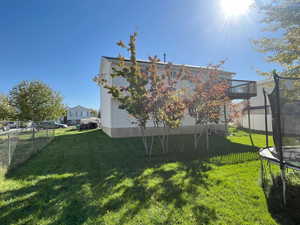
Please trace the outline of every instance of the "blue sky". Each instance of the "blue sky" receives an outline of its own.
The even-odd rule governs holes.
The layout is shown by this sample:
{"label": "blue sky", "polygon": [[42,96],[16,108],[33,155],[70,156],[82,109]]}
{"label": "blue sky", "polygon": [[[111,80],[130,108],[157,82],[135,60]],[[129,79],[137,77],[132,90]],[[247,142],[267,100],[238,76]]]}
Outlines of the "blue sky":
{"label": "blue sky", "polygon": [[252,9],[248,14],[235,18],[226,20],[220,8],[220,0],[135,0],[84,0],[25,0],[0,0],[0,93],[7,93],[10,88],[23,80],[41,80],[63,95],[65,103],[70,106],[80,105],[93,108],[98,108],[100,104],[99,89],[92,80],[93,76],[98,73],[101,56],[116,56],[120,53],[127,54],[114,44],[119,40],[127,41],[130,33],[137,31],[139,35],[137,46],[139,59],[146,59],[150,55],[157,55],[162,58],[163,52],[167,53],[167,61],[180,64],[206,65],[226,58],[225,70],[236,72],[236,78],[256,80],[264,78],[256,74],[256,69],[269,71],[277,67],[264,61],[264,55],[255,51],[250,41],[263,35],[259,21],[260,16]]}

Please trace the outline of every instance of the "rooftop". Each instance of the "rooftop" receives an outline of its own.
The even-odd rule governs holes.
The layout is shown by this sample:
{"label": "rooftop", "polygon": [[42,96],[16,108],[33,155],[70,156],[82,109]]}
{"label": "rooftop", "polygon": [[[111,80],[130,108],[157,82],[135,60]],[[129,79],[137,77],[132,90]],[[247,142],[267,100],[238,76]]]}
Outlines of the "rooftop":
{"label": "rooftop", "polygon": [[71,107],[70,108],[68,105],[67,110],[79,109],[88,110],[94,110],[89,108],[88,108],[78,105],[77,106]]}
{"label": "rooftop", "polygon": [[[196,69],[200,69],[207,70],[211,69],[211,68],[203,66],[190,65],[186,64],[176,64],[172,63],[172,66],[178,67],[182,67],[182,66]],[[110,60],[114,60],[118,61],[119,59],[119,57],[114,57],[102,56],[102,57],[107,59]],[[227,74],[234,75],[237,73],[222,70],[218,70],[218,71],[226,73]],[[150,63],[150,61],[148,60],[137,60],[137,62],[142,63]],[[162,62],[158,62],[158,64],[162,65],[166,65],[167,63]],[[130,61],[129,59],[125,59],[125,61]]]}

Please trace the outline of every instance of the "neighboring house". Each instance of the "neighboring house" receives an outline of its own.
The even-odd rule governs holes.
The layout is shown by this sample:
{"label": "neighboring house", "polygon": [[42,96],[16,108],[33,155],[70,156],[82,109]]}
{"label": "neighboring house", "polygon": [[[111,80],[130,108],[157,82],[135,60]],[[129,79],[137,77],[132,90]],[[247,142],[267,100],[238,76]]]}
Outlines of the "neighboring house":
{"label": "neighboring house", "polygon": [[67,112],[66,119],[68,124],[75,124],[79,123],[81,119],[90,117],[96,115],[92,115],[92,109],[86,108],[78,105],[78,106],[73,107],[69,107],[67,108]]}
{"label": "neighboring house", "polygon": [[[265,88],[267,94],[271,93],[274,87],[274,82],[272,79],[264,80],[257,82],[257,96],[252,98],[250,98],[250,128],[254,130],[261,131],[265,131],[266,127],[265,126],[265,112],[264,101],[263,88]],[[240,126],[244,128],[249,128],[248,117],[248,106],[247,101],[244,101],[240,103],[239,108],[241,111],[241,117],[238,121],[238,126]],[[267,115],[268,131],[272,131],[272,119],[268,96],[267,99]]]}
{"label": "neighboring house", "polygon": [[[112,137],[126,137],[141,136],[140,132],[136,125],[132,124],[133,118],[129,116],[127,112],[118,108],[118,102],[109,94],[105,88],[101,87],[101,115],[102,125],[103,131],[107,134]],[[120,78],[115,78],[113,79],[109,76],[112,72],[112,68],[118,64],[118,58],[108,57],[102,57],[101,61],[100,70],[99,74],[111,84],[118,85],[122,85],[126,84],[124,80]],[[189,134],[194,132],[194,119],[188,115],[186,115],[183,120],[183,123],[181,127],[176,129],[172,129],[172,134]],[[209,70],[208,68],[197,66],[185,65],[187,69],[197,76],[200,72],[208,74]],[[153,127],[153,123],[151,121],[147,124],[148,132],[155,135],[160,134],[162,130],[158,128]],[[219,129],[225,131],[224,114],[223,110],[220,114],[221,119],[221,123],[217,125],[214,125],[216,129]],[[223,71],[220,71],[222,76],[226,79],[231,79],[235,73]],[[183,66],[174,64],[172,66],[172,74],[176,75]],[[145,68],[149,63],[149,61],[138,61],[142,69],[146,69]],[[163,71],[165,63],[158,63],[158,67],[159,71]],[[187,81],[183,81],[179,83],[185,86]]]}

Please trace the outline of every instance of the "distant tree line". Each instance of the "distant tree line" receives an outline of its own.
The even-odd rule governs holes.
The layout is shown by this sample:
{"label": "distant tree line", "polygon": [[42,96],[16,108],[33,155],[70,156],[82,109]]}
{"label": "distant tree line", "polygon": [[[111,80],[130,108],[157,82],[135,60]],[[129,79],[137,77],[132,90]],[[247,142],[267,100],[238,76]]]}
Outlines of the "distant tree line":
{"label": "distant tree line", "polygon": [[57,119],[61,117],[66,113],[66,109],[64,104],[62,103],[63,99],[61,95],[57,92],[53,90],[46,84],[40,81],[23,81],[16,85],[10,90],[8,95],[0,95],[0,120],[10,120],[31,121],[35,121],[52,120]]}

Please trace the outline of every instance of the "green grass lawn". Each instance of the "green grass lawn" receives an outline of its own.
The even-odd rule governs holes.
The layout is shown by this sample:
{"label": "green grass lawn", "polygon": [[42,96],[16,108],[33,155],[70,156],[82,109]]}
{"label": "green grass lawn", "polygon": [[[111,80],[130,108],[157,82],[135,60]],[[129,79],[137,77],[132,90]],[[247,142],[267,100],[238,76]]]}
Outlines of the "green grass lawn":
{"label": "green grass lawn", "polygon": [[[19,168],[12,171],[5,177],[0,177],[0,224],[45,224],[58,225],[67,224],[71,225],[82,224],[108,224],[112,225],[123,224],[129,225],[160,224],[191,224],[239,224],[299,224],[297,219],[286,212],[274,211],[270,210],[270,201],[266,197],[259,183],[259,174],[260,162],[256,159],[248,134],[242,131],[232,130],[233,135],[227,138],[221,137],[211,137],[212,150],[213,154],[211,160],[177,160],[168,160],[155,157],[150,162],[145,158],[141,141],[137,138],[117,139],[111,139],[100,130],[80,131],[65,129],[56,132],[56,138],[42,151]],[[254,134],[253,138],[255,145],[260,147],[264,146],[264,135]]]}

